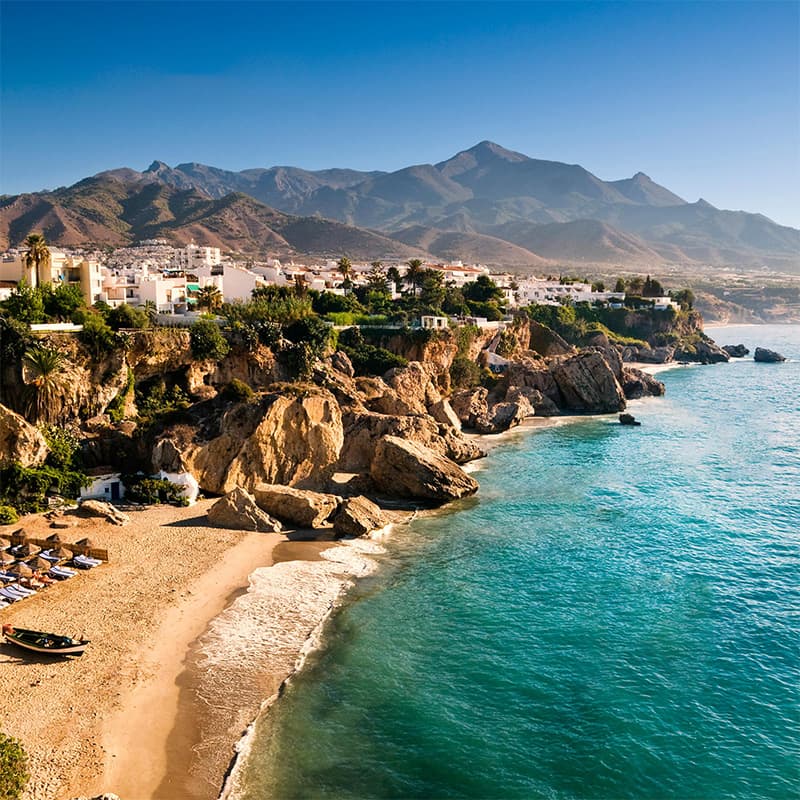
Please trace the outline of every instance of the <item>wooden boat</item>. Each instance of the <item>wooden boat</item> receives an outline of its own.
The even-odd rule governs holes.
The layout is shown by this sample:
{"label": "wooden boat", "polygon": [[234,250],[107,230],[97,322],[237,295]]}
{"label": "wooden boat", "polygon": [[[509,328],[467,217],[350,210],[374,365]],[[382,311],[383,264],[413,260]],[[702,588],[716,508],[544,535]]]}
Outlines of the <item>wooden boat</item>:
{"label": "wooden boat", "polygon": [[10,625],[3,625],[2,631],[6,641],[31,651],[51,655],[82,655],[90,640],[83,639],[77,640],[70,637],[39,631],[14,627]]}

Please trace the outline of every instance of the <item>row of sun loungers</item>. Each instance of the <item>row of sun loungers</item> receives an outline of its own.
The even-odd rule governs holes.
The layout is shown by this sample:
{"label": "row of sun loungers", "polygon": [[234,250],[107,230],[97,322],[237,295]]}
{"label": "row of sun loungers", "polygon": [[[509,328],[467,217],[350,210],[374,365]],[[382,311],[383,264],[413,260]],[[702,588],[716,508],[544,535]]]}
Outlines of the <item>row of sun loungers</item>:
{"label": "row of sun loungers", "polygon": [[[81,554],[76,555],[59,545],[35,554],[38,549],[27,542],[0,550],[2,561],[0,565],[0,609],[33,595],[40,589],[59,581],[66,580],[75,576],[78,569],[83,570],[91,569],[104,563],[100,560]],[[27,562],[23,558],[30,558]]]}

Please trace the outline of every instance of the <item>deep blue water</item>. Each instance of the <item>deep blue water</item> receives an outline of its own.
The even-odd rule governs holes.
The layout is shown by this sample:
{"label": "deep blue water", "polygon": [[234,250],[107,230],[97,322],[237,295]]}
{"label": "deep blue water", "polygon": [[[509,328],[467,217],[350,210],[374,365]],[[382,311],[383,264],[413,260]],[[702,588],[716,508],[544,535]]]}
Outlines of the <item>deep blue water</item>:
{"label": "deep blue water", "polygon": [[356,589],[354,598],[329,623],[325,643],[266,718],[261,720],[244,774],[247,798],[698,798],[800,798],[800,328],[776,326],[711,332],[719,342],[772,345],[795,360],[779,366],[745,362],[665,371],[667,397],[633,404],[642,428],[622,428],[611,418],[593,418],[514,436],[495,449],[477,474],[480,494],[432,518],[419,519],[390,540],[378,574]]}

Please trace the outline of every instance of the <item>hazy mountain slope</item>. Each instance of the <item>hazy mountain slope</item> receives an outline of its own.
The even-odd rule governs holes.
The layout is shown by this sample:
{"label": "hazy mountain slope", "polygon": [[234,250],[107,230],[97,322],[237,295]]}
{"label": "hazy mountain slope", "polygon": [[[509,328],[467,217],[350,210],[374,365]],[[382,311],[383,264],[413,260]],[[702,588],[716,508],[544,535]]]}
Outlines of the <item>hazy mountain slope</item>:
{"label": "hazy mountain slope", "polygon": [[244,194],[236,193],[217,199],[208,197],[193,189],[183,190],[146,179],[126,183],[106,175],[87,179],[69,188],[50,193],[33,194],[4,198],[0,202],[0,247],[19,245],[31,230],[41,230],[52,244],[64,246],[87,244],[125,245],[140,239],[163,237],[182,245],[190,241],[246,253],[349,255],[354,258],[407,258],[420,255],[422,251],[376,233],[317,218],[300,218],[277,211]]}
{"label": "hazy mountain slope", "polygon": [[426,228],[422,226],[413,226],[391,234],[393,238],[406,244],[420,248],[443,260],[462,260],[471,263],[483,263],[491,266],[504,267],[535,267],[547,265],[548,261],[526,249],[497,238],[474,233],[454,231],[444,231],[434,228]]}

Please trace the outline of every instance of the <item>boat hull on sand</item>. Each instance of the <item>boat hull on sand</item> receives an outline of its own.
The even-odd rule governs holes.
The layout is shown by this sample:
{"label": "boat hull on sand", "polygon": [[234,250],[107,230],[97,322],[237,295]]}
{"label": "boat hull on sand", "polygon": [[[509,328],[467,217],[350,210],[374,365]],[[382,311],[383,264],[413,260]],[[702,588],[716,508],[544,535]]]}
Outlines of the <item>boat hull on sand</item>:
{"label": "boat hull on sand", "polygon": [[2,631],[6,641],[33,652],[49,655],[65,655],[81,656],[90,642],[87,640],[76,640],[69,637],[45,632],[8,626],[4,626]]}

